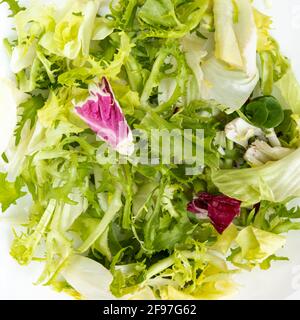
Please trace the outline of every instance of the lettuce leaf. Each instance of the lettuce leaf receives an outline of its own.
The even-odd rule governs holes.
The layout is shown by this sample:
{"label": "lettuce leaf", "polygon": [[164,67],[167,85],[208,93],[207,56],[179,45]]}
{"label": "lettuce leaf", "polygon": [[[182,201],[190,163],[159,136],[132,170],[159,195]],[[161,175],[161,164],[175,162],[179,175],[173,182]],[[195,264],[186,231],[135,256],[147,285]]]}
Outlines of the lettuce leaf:
{"label": "lettuce leaf", "polygon": [[[215,41],[216,45],[215,52],[215,56],[219,59],[233,67],[239,70],[242,70],[250,77],[255,74],[257,69],[256,64],[256,47],[257,39],[256,30],[252,6],[249,0],[244,1],[238,0],[233,1],[229,0],[216,0],[214,3],[215,33]],[[236,21],[234,21],[234,12],[235,8],[237,13]],[[236,8],[233,6],[235,2]]]}
{"label": "lettuce leaf", "polygon": [[252,269],[257,266],[264,268],[268,263],[277,251],[284,246],[286,241],[284,237],[268,232],[256,228],[249,226],[240,231],[235,241],[237,243],[238,247],[232,250],[232,252],[228,259],[230,261],[236,266],[250,271]]}
{"label": "lettuce leaf", "polygon": [[121,195],[122,195],[120,186],[116,184],[115,189],[115,190],[109,203],[105,214],[101,220],[92,232],[88,237],[81,245],[78,250],[82,253],[87,251],[93,244],[104,232],[121,208],[122,206]]}
{"label": "lettuce leaf", "polygon": [[182,40],[183,50],[185,52],[187,64],[194,74],[195,79],[190,82],[188,100],[191,95],[194,99],[215,100],[225,106],[228,113],[232,113],[241,108],[251,95],[259,80],[259,76],[256,64],[256,30],[251,5],[249,1],[237,1],[239,18],[236,24],[233,18],[233,2],[228,0],[221,0],[214,2],[215,31],[213,44],[212,34],[205,33],[205,39],[199,37],[195,34],[186,35]]}
{"label": "lettuce leaf", "polygon": [[250,218],[249,223],[252,222],[254,227],[277,234],[282,234],[287,232],[290,230],[299,230],[299,223],[297,220],[299,217],[299,208],[294,204],[297,203],[297,198],[287,203],[274,203],[267,201],[262,201],[259,206],[257,206],[255,214],[252,220]]}
{"label": "lettuce leaf", "polygon": [[234,7],[232,1],[222,0],[215,0],[214,3],[214,8],[215,30],[216,28],[215,37],[216,46],[215,53],[215,57],[227,63],[233,67],[237,69],[243,69],[243,62],[236,35],[234,29]]}
{"label": "lettuce leaf", "polygon": [[271,28],[272,24],[272,19],[271,17],[266,15],[254,8],[253,10],[257,32],[258,37],[257,38],[257,50],[258,52],[267,51],[272,49],[272,43],[270,33]]}
{"label": "lettuce leaf", "polygon": [[63,276],[69,284],[79,292],[82,298],[92,300],[108,300],[115,299],[109,290],[109,286],[113,278],[111,273],[105,267],[93,260],[89,258],[78,255],[74,255],[69,257],[67,264],[62,273]]}
{"label": "lettuce leaf", "polygon": [[11,248],[10,254],[17,260],[19,264],[24,265],[29,264],[32,260],[36,252],[38,246],[43,236],[47,229],[57,205],[57,201],[52,199],[49,203],[44,212],[40,220],[35,227],[34,231],[30,234],[21,233],[19,236],[16,235]]}
{"label": "lettuce leaf", "polygon": [[187,241],[188,246],[184,249],[179,248],[175,250],[174,254],[169,257],[160,260],[154,264],[147,270],[144,262],[127,265],[116,265],[114,272],[114,279],[111,285],[112,292],[117,296],[128,294],[133,294],[145,288],[149,287],[158,294],[161,299],[214,299],[219,298],[225,294],[227,295],[235,292],[236,287],[231,278],[231,273],[227,268],[224,260],[220,258],[212,252],[208,251],[201,243]]}
{"label": "lettuce leaf", "polygon": [[18,108],[22,109],[22,114],[21,119],[17,126],[15,130],[16,141],[15,141],[17,146],[18,145],[20,141],[21,137],[21,134],[26,122],[30,120],[30,128],[32,129],[34,126],[36,122],[37,114],[38,110],[44,106],[44,98],[40,95],[36,96],[34,96],[29,99],[25,102],[20,104]]}
{"label": "lettuce leaf", "polygon": [[300,149],[298,149],[279,161],[271,162],[256,168],[244,169],[221,170],[213,173],[212,178],[214,183],[222,193],[242,201],[248,204],[254,204],[258,203],[262,200],[266,200],[274,202],[282,202],[291,198],[300,196],[300,190],[297,178],[300,171],[299,159],[300,153]]}
{"label": "lettuce leaf", "polygon": [[235,241],[237,242],[241,249],[241,258],[249,260],[258,260],[265,259],[275,253],[279,249],[284,246],[285,242],[285,238],[281,236],[266,232],[250,226],[240,231]]}
{"label": "lettuce leaf", "polygon": [[51,7],[42,5],[38,0],[34,6],[25,9],[21,11],[14,17],[18,38],[18,42],[16,46],[14,46],[12,53],[12,57],[10,65],[13,72],[18,73],[24,69],[32,65],[36,56],[37,43],[41,36],[47,31],[52,29],[54,25],[55,18],[53,9]]}
{"label": "lettuce leaf", "polygon": [[56,23],[55,28],[52,28],[45,33],[39,43],[48,51],[54,54],[63,56],[72,60],[76,59],[80,55],[87,57],[89,54],[90,43],[93,36],[94,28],[94,24],[99,6],[100,2],[99,0],[89,1],[81,1],[78,0],[74,1],[67,1],[67,2],[63,10],[62,9],[63,14],[57,14]]}
{"label": "lettuce leaf", "polygon": [[58,78],[58,82],[60,85],[72,87],[72,86],[79,87],[84,83],[88,84],[94,81],[95,75],[105,76],[109,79],[115,79],[119,74],[123,66],[126,62],[130,54],[133,45],[130,40],[129,36],[126,33],[122,32],[117,35],[118,39],[117,44],[118,48],[109,62],[108,60],[102,59],[99,61],[94,57],[90,56],[86,61],[88,66],[78,66],[74,65],[74,68],[60,74]]}
{"label": "lettuce leaf", "polygon": [[36,48],[35,43],[29,43],[26,45],[20,45],[14,48],[12,53],[11,64],[10,63],[11,68],[14,73],[17,73],[28,67],[33,64],[34,59],[36,54]]}
{"label": "lettuce leaf", "polygon": [[291,68],[289,70],[280,80],[275,83],[274,88],[273,95],[279,100],[283,107],[284,107],[293,111],[292,112],[296,114],[300,114],[300,86],[296,77]]}
{"label": "lettuce leaf", "polygon": [[[145,20],[146,28],[142,25],[142,33],[139,35],[140,39],[154,38],[173,39],[180,38],[197,28],[197,27],[201,22],[210,6],[210,0],[197,0],[185,3],[180,1],[178,3],[168,0],[161,1],[153,0],[147,0],[141,10],[143,15],[140,15],[141,21]],[[153,15],[153,6],[158,9]]]}
{"label": "lettuce leaf", "polygon": [[103,17],[96,17],[95,22],[95,27],[94,27],[92,39],[93,41],[98,40],[102,40],[109,36],[114,30],[114,23],[108,19]]}
{"label": "lettuce leaf", "polygon": [[249,77],[242,71],[229,69],[222,63],[214,58],[210,58],[202,64],[203,76],[202,98],[208,100],[213,99],[225,106],[228,113],[232,113],[241,108],[249,98],[257,84],[259,80],[259,76],[257,72]]}
{"label": "lettuce leaf", "polygon": [[260,66],[261,88],[264,95],[270,95],[272,92],[274,83],[282,78],[287,72],[290,66],[288,59],[284,57],[280,51],[279,45],[276,41],[271,35],[271,28],[272,22],[271,18],[254,9],[255,25],[256,23],[258,37],[257,48],[257,52],[259,53],[260,61]]}
{"label": "lettuce leaf", "polygon": [[17,0],[1,0],[0,3],[0,4],[3,3],[7,3],[12,14],[11,16],[15,16],[16,14],[22,10],[24,10],[24,7],[21,7],[18,2]]}
{"label": "lettuce leaf", "polygon": [[164,0],[160,1],[154,0],[146,0],[144,4],[141,8],[139,12],[139,18],[148,24],[153,26],[176,27],[181,25],[177,18],[175,12],[173,1],[169,0]]}
{"label": "lettuce leaf", "polygon": [[26,193],[22,191],[22,186],[23,188],[24,183],[20,177],[17,178],[15,182],[11,182],[7,181],[7,174],[3,173],[0,173],[0,203],[2,207],[2,212],[5,212],[12,204],[16,204],[16,202],[19,198],[23,197]]}
{"label": "lettuce leaf", "polygon": [[1,79],[0,96],[0,110],[1,114],[0,121],[0,137],[1,135],[0,144],[0,154],[2,154],[7,148],[13,136],[13,133],[17,124],[17,113],[18,113],[17,109],[20,104],[27,100],[28,96],[24,93],[18,90],[16,86],[12,81],[5,79]]}

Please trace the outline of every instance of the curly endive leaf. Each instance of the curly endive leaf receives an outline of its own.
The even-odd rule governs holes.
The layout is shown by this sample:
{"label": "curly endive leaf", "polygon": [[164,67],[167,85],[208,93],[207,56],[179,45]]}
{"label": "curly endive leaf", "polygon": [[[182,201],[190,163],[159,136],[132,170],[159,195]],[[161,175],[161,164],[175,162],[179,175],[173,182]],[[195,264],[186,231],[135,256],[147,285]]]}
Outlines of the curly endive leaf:
{"label": "curly endive leaf", "polygon": [[17,0],[0,0],[0,4],[5,3],[7,3],[9,7],[9,8],[12,13],[10,16],[11,17],[15,16],[17,13],[25,9],[25,8],[20,6]]}

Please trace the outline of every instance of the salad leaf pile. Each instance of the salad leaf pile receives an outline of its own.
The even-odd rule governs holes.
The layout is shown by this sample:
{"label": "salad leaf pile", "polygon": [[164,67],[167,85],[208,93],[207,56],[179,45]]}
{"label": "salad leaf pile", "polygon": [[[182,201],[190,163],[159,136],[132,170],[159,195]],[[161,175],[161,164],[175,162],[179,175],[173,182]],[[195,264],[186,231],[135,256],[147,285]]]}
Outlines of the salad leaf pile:
{"label": "salad leaf pile", "polygon": [[[36,283],[50,285],[77,298],[100,299],[112,298],[143,299],[214,299],[236,292],[233,274],[242,269],[251,270],[255,267],[270,268],[272,261],[283,259],[275,254],[285,243],[284,232],[300,229],[300,211],[296,203],[300,196],[300,89],[287,58],[281,54],[279,46],[270,33],[271,19],[255,9],[250,0],[66,0],[61,8],[37,0],[27,7],[21,7],[16,0],[3,1],[10,6],[17,38],[4,40],[16,81],[1,79],[0,98],[0,125],[2,163],[0,177],[0,202],[3,213],[25,195],[31,203],[27,222],[15,231],[11,254],[19,263],[25,265],[35,260],[44,261],[44,270]],[[204,130],[204,139],[200,143],[194,134],[190,137],[196,145],[201,143],[204,150],[204,163],[199,174],[185,175],[190,162],[145,164],[135,162],[132,157],[134,146],[133,130],[145,130]],[[115,163],[104,162],[98,148],[105,149],[107,155],[116,150],[120,156]]]}

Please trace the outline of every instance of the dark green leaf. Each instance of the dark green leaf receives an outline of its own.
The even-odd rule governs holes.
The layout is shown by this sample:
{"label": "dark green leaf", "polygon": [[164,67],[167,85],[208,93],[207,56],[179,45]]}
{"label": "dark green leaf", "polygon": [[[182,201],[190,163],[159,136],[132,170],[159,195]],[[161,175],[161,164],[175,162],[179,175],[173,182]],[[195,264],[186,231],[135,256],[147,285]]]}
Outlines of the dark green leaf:
{"label": "dark green leaf", "polygon": [[245,114],[251,122],[255,125],[259,127],[266,128],[274,128],[280,125],[284,120],[284,113],[283,109],[279,103],[277,99],[271,96],[265,96],[254,99],[245,107]]}
{"label": "dark green leaf", "polygon": [[274,128],[281,124],[283,122],[284,118],[284,113],[283,109],[279,103],[278,100],[271,96],[269,97],[265,97],[265,101],[268,112],[268,118],[264,125],[265,128]]}
{"label": "dark green leaf", "polygon": [[260,127],[264,125],[268,118],[268,111],[266,107],[265,108],[265,104],[258,100],[254,100],[256,101],[253,101],[246,106],[246,114],[251,122]]}

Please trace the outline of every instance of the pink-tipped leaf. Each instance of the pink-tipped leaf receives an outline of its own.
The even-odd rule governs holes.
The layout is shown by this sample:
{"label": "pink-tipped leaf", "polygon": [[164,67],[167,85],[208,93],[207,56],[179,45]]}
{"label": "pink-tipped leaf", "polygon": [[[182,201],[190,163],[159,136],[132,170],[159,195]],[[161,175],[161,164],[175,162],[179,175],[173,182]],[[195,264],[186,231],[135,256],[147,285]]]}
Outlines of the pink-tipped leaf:
{"label": "pink-tipped leaf", "polygon": [[115,97],[112,89],[107,79],[103,76],[101,83],[91,85],[89,89],[90,95],[84,102],[74,107],[77,113],[99,137],[109,145],[113,149],[124,155],[131,155],[134,150],[133,137],[132,132],[127,122],[123,112],[118,102]]}

